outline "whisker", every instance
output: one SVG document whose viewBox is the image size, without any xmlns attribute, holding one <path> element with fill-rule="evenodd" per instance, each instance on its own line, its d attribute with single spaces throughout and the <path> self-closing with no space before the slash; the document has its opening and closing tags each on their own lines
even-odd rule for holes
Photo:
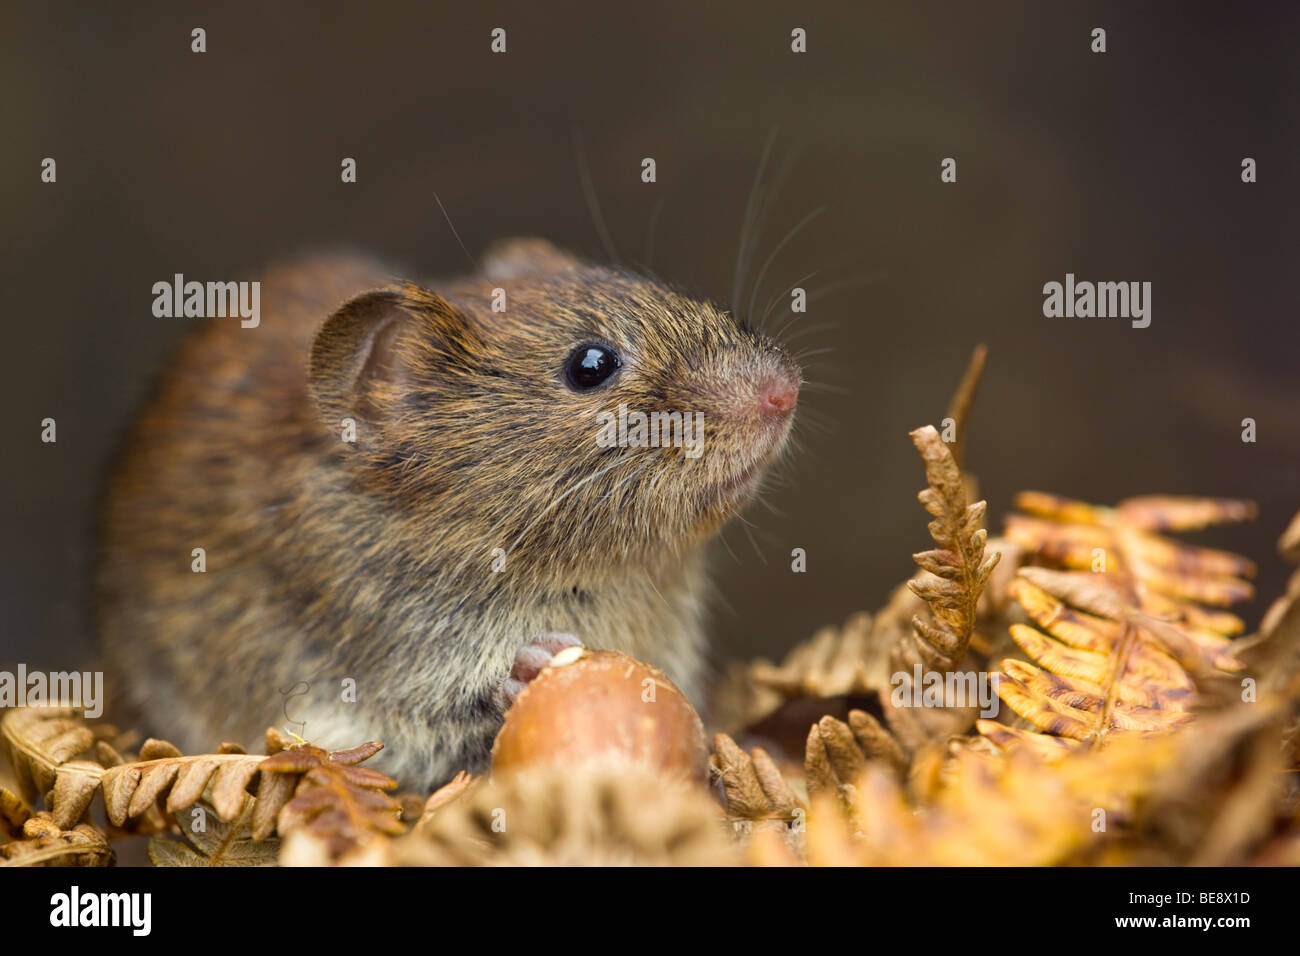
<svg viewBox="0 0 1300 956">
<path fill-rule="evenodd" d="M 823 271 L 834 272 L 847 265 L 851 268 L 860 268 L 853 262 L 857 257 L 851 254 L 835 256 L 830 264 L 817 271 L 802 277 L 770 301 L 764 312 L 759 324 L 763 325 L 772 311 L 784 297 L 788 297 L 795 287 L 800 286 Z M 866 277 L 851 276 L 846 280 L 838 280 L 820 290 L 814 291 L 809 297 L 810 302 L 820 298 L 830 289 L 839 289 L 841 281 L 861 282 L 872 281 L 876 278 L 884 276 L 885 272 L 875 272 Z M 794 313 L 793 316 L 796 320 L 805 313 Z"/>
<path fill-rule="evenodd" d="M 598 504 L 603 502 L 612 496 L 617 490 L 640 474 L 648 467 L 652 464 L 652 460 L 646 462 L 636 469 L 630 474 L 622 479 L 612 488 L 597 500 Z"/>
<path fill-rule="evenodd" d="M 811 432 L 817 435 L 826 436 L 834 434 L 838 431 L 840 423 L 825 416 L 815 409 L 809 409 L 802 411 L 799 426 L 799 432 L 792 435 L 789 441 L 792 455 L 802 456 L 806 445 L 802 433 Z"/>
<path fill-rule="evenodd" d="M 643 261 L 644 267 L 647 272 L 651 271 L 659 218 L 664 204 L 665 195 L 661 193 L 652 210 L 647 229 L 647 236 L 644 251 L 644 257 Z"/>
<path fill-rule="evenodd" d="M 761 328 L 765 323 L 772 310 L 781 299 L 788 297 L 793 290 L 817 275 L 816 270 L 798 279 L 784 290 L 784 292 L 778 294 L 771 300 L 757 324 Z"/>
<path fill-rule="evenodd" d="M 752 530 L 751 522 L 745 521 L 743 525 L 746 535 L 760 561 L 766 565 L 768 561 L 767 557 L 760 548 Z"/>
<path fill-rule="evenodd" d="M 800 386 L 800 392 L 826 393 L 842 395 L 850 394 L 850 389 L 842 386 L 838 386 L 826 383 L 804 381 Z"/>
<path fill-rule="evenodd" d="M 438 194 L 435 191 L 434 196 L 437 203 L 454 236 L 476 272 L 481 270 L 479 265 L 462 240 Z"/>
<path fill-rule="evenodd" d="M 794 323 L 793 319 L 776 332 L 772 337 L 786 347 L 791 343 L 802 337 L 813 333 L 837 329 L 840 323 L 830 322 L 824 322 L 802 327 L 785 338 L 785 333 Z"/>
<path fill-rule="evenodd" d="M 731 557 L 737 564 L 740 563 L 738 557 L 727 540 L 724 528 L 724 530 L 718 533 L 717 540 L 724 546 Z"/>
<path fill-rule="evenodd" d="M 808 296 L 810 302 L 816 301 L 832 293 L 848 288 L 853 288 L 868 285 L 882 279 L 886 275 L 882 270 L 865 276 L 846 279 L 828 285 L 816 290 Z"/>
<path fill-rule="evenodd" d="M 601 211 L 588 165 L 586 160 L 585 149 L 580 129 L 576 122 L 572 125 L 572 132 L 582 186 L 587 203 L 599 235 L 613 264 L 621 264 L 621 260 L 615 247 Z"/>
<path fill-rule="evenodd" d="M 508 556 L 519 543 L 538 522 L 570 495 L 590 482 L 600 477 L 614 468 L 633 460 L 637 456 L 629 454 L 602 468 L 589 476 L 578 481 L 567 490 L 556 498 L 527 525 L 506 551 Z"/>
<path fill-rule="evenodd" d="M 646 574 L 644 578 L 646 582 L 663 603 L 665 607 L 670 610 L 674 610 L 667 600 L 659 590 L 650 575 Z"/>
<path fill-rule="evenodd" d="M 731 299 L 732 313 L 736 314 L 748 258 L 747 243 L 750 239 L 750 231 L 757 208 L 756 204 L 760 193 L 760 184 L 776 139 L 778 128 L 773 126 L 767 137 L 743 215 L 740 240 L 738 244 Z"/>
<path fill-rule="evenodd" d="M 797 165 L 800 151 L 797 147 L 788 152 L 774 173 L 769 187 L 760 187 L 757 194 L 755 214 L 749 230 L 750 236 L 746 249 L 745 270 L 747 274 L 759 249 L 767 220 L 776 199 L 781 193 Z M 743 297 L 743 281 L 739 293 L 732 305 L 733 315 L 738 319 L 742 318 L 740 297 Z M 752 316 L 743 313 L 743 319 L 752 325 Z"/>
<path fill-rule="evenodd" d="M 751 293 L 746 314 L 747 316 L 752 316 L 754 303 L 768 269 L 781 250 L 810 222 L 825 211 L 827 207 L 823 205 L 816 208 L 797 223 L 776 246 L 769 255 L 758 275 Z"/>
<path fill-rule="evenodd" d="M 824 418 L 807 418 L 801 426 L 801 430 L 820 437 L 828 437 L 837 433 L 837 429 L 835 425 Z"/>
<path fill-rule="evenodd" d="M 836 349 L 828 347 L 810 350 L 803 350 L 795 354 L 793 358 L 796 363 L 801 363 L 808 358 L 813 357 L 817 355 L 829 353 Z"/>
</svg>

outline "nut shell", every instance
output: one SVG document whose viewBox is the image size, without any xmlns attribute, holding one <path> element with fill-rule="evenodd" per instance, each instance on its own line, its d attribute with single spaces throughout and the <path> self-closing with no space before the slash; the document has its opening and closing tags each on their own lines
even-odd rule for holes
<svg viewBox="0 0 1300 956">
<path fill-rule="evenodd" d="M 574 647 L 563 650 L 526 687 L 511 707 L 491 750 L 494 774 L 512 773 L 536 767 L 585 765 L 591 763 L 624 763 L 648 767 L 675 775 L 703 779 L 707 769 L 707 750 L 702 722 L 697 712 L 680 690 L 658 669 L 617 652 Z"/>
</svg>

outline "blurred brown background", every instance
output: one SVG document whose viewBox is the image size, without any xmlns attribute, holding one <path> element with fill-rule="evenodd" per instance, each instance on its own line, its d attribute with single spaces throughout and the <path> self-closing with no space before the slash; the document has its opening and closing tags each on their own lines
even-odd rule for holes
<svg viewBox="0 0 1300 956">
<path fill-rule="evenodd" d="M 575 126 L 614 242 L 626 260 L 643 260 L 649 222 L 662 199 L 652 261 L 656 273 L 727 304 L 745 205 L 768 132 L 778 129 L 772 167 L 798 160 L 771 200 L 750 279 L 790 227 L 821 204 L 829 208 L 776 256 L 756 300 L 762 305 L 810 271 L 809 290 L 878 272 L 877 282 L 825 295 L 796 324 L 814 329 L 795 345 L 832 349 L 809 362 L 807 377 L 845 391 L 808 393 L 801 404 L 827 427 L 800 426 L 802 448 L 766 507 L 751 508 L 757 547 L 734 525 L 720 554 L 719 657 L 778 652 L 823 623 L 881 604 L 927 541 L 920 466 L 906 431 L 939 418 L 974 343 L 988 342 L 991 360 L 971 429 L 968 465 L 979 475 L 996 531 L 1015 491 L 1032 487 L 1103 503 L 1150 492 L 1248 496 L 1262 505 L 1258 524 L 1199 537 L 1257 558 L 1263 595 L 1276 594 L 1285 576 L 1273 542 L 1300 502 L 1300 417 L 1295 288 L 1300 7 L 1225 3 L 574 4 L 528 3 L 309 3 L 6 5 L 0 37 L 6 358 L 3 407 L 12 434 L 0 483 L 2 659 L 75 667 L 88 650 L 89 528 L 99 473 L 165 348 L 186 322 L 151 317 L 152 283 L 172 275 L 249 280 L 276 257 L 341 246 L 372 252 L 421 277 L 463 271 L 468 263 L 433 199 L 438 193 L 471 252 L 504 235 L 540 234 L 598 259 L 605 254 L 581 188 Z M 1151 280 L 1154 322 L 1140 331 L 1117 319 L 1044 319 L 1041 286 L 1070 272 L 1089 280 Z M 359 183 L 339 183 L 342 157 L 358 159 Z M 489 54 L 489 31 L 507 29 L 508 54 Z M 58 160 L 57 186 L 38 182 L 44 156 Z M 957 158 L 958 183 L 939 183 L 940 159 Z M 58 419 L 58 444 L 38 441 L 43 417 Z M 1258 160 L 1259 183 L 1240 183 L 1242 157 Z M 640 182 L 641 157 L 657 159 L 659 183 Z M 789 551 L 807 548 L 808 573 L 790 573 Z M 1108 30 L 1108 53 L 1088 52 L 1094 26 Z M 808 54 L 789 52 L 794 26 L 808 30 Z M 207 29 L 208 53 L 190 53 L 192 27 Z M 1240 421 L 1257 419 L 1259 443 L 1242 444 Z M 1267 600 L 1244 609 L 1253 625 Z"/>
</svg>

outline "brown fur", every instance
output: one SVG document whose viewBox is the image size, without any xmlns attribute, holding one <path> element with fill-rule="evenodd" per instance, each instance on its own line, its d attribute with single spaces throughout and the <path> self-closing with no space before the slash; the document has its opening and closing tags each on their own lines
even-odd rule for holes
<svg viewBox="0 0 1300 956">
<path fill-rule="evenodd" d="M 231 739 L 253 744 L 266 725 L 305 720 L 305 735 L 327 747 L 383 739 L 387 768 L 409 786 L 430 785 L 465 767 L 481 768 L 502 713 L 493 698 L 518 646 L 540 631 L 569 631 L 591 646 L 616 649 L 659 666 L 697 700 L 701 689 L 706 586 L 702 546 L 749 497 L 764 467 L 782 448 L 790 424 L 756 414 L 755 388 L 775 376 L 798 382 L 798 372 L 782 350 L 716 309 L 639 276 L 582 264 L 544 243 L 519 240 L 490 253 L 483 274 L 430 289 L 392 284 L 384 269 L 360 260 L 318 260 L 271 272 L 263 281 L 261 325 L 245 330 L 237 320 L 208 319 L 175 350 L 109 475 L 100 531 L 98 610 L 103 643 L 133 702 L 160 732 L 193 750 Z M 597 415 L 622 403 L 640 411 L 704 411 L 704 455 L 689 461 L 678 448 L 598 448 Z M 624 367 L 607 386 L 582 394 L 566 386 L 562 367 L 574 346 L 603 341 L 620 350 Z M 207 573 L 191 572 L 191 549 L 206 548 Z M 507 312 L 490 311 L 494 286 L 506 289 Z M 357 420 L 356 444 L 340 440 L 344 417 Z M 340 699 L 343 679 L 356 681 L 356 702 Z M 492 571 L 496 548 L 506 551 L 504 572 Z"/>
</svg>

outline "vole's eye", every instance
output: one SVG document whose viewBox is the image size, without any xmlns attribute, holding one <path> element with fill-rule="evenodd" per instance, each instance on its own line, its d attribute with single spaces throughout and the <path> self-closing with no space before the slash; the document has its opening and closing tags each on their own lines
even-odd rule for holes
<svg viewBox="0 0 1300 956">
<path fill-rule="evenodd" d="M 572 352 L 567 360 L 565 372 L 567 381 L 571 388 L 580 391 L 596 388 L 608 380 L 621 367 L 621 361 L 617 353 L 610 347 L 599 344 L 587 344 L 579 347 Z"/>
</svg>

